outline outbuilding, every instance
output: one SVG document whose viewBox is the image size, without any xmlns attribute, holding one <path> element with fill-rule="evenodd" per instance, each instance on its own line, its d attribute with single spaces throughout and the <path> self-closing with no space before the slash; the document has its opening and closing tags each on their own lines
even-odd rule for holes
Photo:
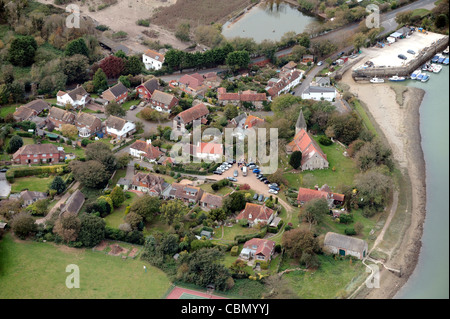
<svg viewBox="0 0 450 319">
<path fill-rule="evenodd" d="M 367 242 L 361 239 L 349 236 L 339 234 L 332 232 L 328 232 L 325 237 L 324 242 L 324 250 L 330 252 L 328 253 L 337 254 L 343 256 L 351 255 L 359 259 L 365 258 L 368 251 L 368 246 Z"/>
</svg>

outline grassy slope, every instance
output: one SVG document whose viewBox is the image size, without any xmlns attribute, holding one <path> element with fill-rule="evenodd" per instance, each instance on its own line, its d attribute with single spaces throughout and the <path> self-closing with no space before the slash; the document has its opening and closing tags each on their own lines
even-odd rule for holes
<svg viewBox="0 0 450 319">
<path fill-rule="evenodd" d="M 7 235 L 0 242 L 0 298 L 129 298 L 161 298 L 170 286 L 168 278 L 162 271 L 147 264 L 148 272 L 144 273 L 143 268 L 144 262 L 140 260 L 125 260 L 88 249 L 73 249 L 62 246 L 57 246 L 47 243 L 27 242 L 19 243 L 14 241 L 11 235 Z M 70 274 L 65 272 L 66 266 L 70 264 L 75 264 L 79 266 L 80 272 L 80 289 L 69 289 L 65 286 L 66 277 Z"/>
<path fill-rule="evenodd" d="M 137 195 L 136 193 L 131 192 L 127 192 L 130 196 L 130 198 L 125 200 L 120 207 L 116 208 L 112 213 L 104 218 L 106 225 L 111 227 L 118 228 L 120 224 L 124 224 L 125 213 L 126 207 L 132 203 Z"/>
<path fill-rule="evenodd" d="M 31 177 L 27 177 L 15 178 L 13 184 L 11 184 L 11 191 L 12 193 L 16 193 L 21 191 L 25 189 L 27 189 L 31 191 L 36 191 L 43 192 L 47 191 L 49 185 L 53 179 L 55 177 L 51 176 L 46 178 L 33 177 L 29 176 Z"/>
</svg>

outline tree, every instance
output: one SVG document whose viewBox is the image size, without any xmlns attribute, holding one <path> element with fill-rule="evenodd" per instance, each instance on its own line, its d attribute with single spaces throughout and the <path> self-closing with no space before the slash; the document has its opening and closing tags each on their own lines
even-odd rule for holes
<svg viewBox="0 0 450 319">
<path fill-rule="evenodd" d="M 334 137 L 343 143 L 349 145 L 350 143 L 358 138 L 363 128 L 362 121 L 355 112 L 344 114 L 335 114 L 331 116 L 328 122 L 328 128 L 332 126 Z M 332 137 L 330 136 L 327 134 L 328 137 Z"/>
<path fill-rule="evenodd" d="M 222 221 L 226 219 L 227 217 L 227 215 L 225 211 L 221 208 L 217 208 L 209 211 L 208 216 L 212 221 Z"/>
<path fill-rule="evenodd" d="M 285 110 L 296 104 L 300 101 L 300 98 L 292 95 L 290 94 L 283 94 L 273 99 L 271 106 L 272 111 L 280 115 L 282 115 Z M 298 117 L 298 112 L 297 115 Z"/>
<path fill-rule="evenodd" d="M 83 214 L 81 218 L 80 217 L 81 223 L 80 228 L 78 236 L 78 240 L 86 247 L 93 247 L 100 243 L 105 237 L 105 229 L 106 223 L 103 218 L 88 214 Z"/>
<path fill-rule="evenodd" d="M 359 168 L 363 171 L 376 167 L 376 166 L 385 165 L 391 170 L 395 167 L 392 158 L 392 152 L 390 148 L 384 146 L 378 139 L 374 141 L 364 143 L 355 155 Z"/>
<path fill-rule="evenodd" d="M 28 210 L 30 211 L 32 215 L 43 216 L 45 216 L 48 212 L 49 199 L 41 199 L 28 206 L 27 209 Z"/>
<path fill-rule="evenodd" d="M 223 209 L 229 214 L 231 214 L 237 211 L 239 211 L 245 208 L 246 203 L 245 199 L 245 195 L 241 192 L 235 192 L 223 199 Z"/>
<path fill-rule="evenodd" d="M 33 64 L 35 55 L 37 48 L 37 43 L 33 36 L 24 36 L 19 38 L 15 38 L 12 42 L 8 54 L 8 59 L 13 65 L 18 66 L 24 67 L 29 66 Z"/>
<path fill-rule="evenodd" d="M 122 75 L 120 76 L 118 81 L 124 85 L 125 87 L 130 88 L 131 84 L 129 78 L 129 76 Z"/>
<path fill-rule="evenodd" d="M 21 212 L 13 216 L 11 224 L 11 227 L 13 231 L 19 238 L 24 239 L 31 233 L 35 231 L 36 229 L 36 225 L 34 220 L 31 215 L 25 212 Z"/>
<path fill-rule="evenodd" d="M 293 290 L 289 284 L 284 278 L 277 275 L 272 275 L 264 279 L 264 284 L 266 288 L 267 293 L 264 294 L 264 299 L 297 299 L 299 298 Z"/>
<path fill-rule="evenodd" d="M 107 77 L 103 70 L 100 67 L 95 73 L 92 81 L 94 88 L 95 91 L 103 91 L 107 89 L 108 88 Z"/>
<path fill-rule="evenodd" d="M 302 218 L 308 223 L 310 224 L 310 229 L 311 225 L 320 223 L 323 219 L 325 215 L 329 212 L 329 209 L 327 201 L 325 198 L 316 198 L 307 202 L 304 207 L 303 211 L 300 216 Z"/>
<path fill-rule="evenodd" d="M 77 54 L 83 55 L 87 57 L 89 56 L 89 51 L 85 41 L 83 38 L 78 38 L 67 43 L 65 51 L 65 55 L 70 56 Z"/>
<path fill-rule="evenodd" d="M 189 37 L 190 29 L 190 25 L 187 23 L 179 23 L 176 28 L 175 35 L 178 39 L 184 42 L 186 42 L 190 41 L 190 35 Z"/>
<path fill-rule="evenodd" d="M 117 160 L 109 146 L 99 141 L 94 143 L 89 144 L 86 148 L 85 154 L 86 156 L 86 160 L 94 160 L 99 162 L 104 165 L 105 169 L 111 172 L 117 168 Z"/>
<path fill-rule="evenodd" d="M 359 221 L 355 223 L 354 228 L 355 231 L 357 235 L 361 234 L 364 229 L 364 225 Z"/>
<path fill-rule="evenodd" d="M 399 25 L 405 25 L 410 24 L 411 19 L 412 15 L 413 12 L 411 10 L 407 11 L 401 12 L 396 15 L 395 20 Z"/>
<path fill-rule="evenodd" d="M 116 157 L 117 163 L 117 168 L 122 169 L 126 168 L 131 159 L 131 156 L 129 154 L 125 153 L 126 154 L 122 154 Z"/>
<path fill-rule="evenodd" d="M 112 103 L 108 103 L 105 108 L 105 112 L 107 115 L 120 116 L 125 116 L 126 114 L 126 110 L 120 105 L 116 102 L 110 102 Z"/>
<path fill-rule="evenodd" d="M 247 68 L 250 62 L 250 56 L 248 52 L 246 51 L 233 51 L 235 52 L 231 52 L 227 55 L 226 62 L 227 66 L 231 69 L 229 70 L 235 71 L 241 69 Z"/>
<path fill-rule="evenodd" d="M 73 140 L 74 139 L 76 139 L 79 133 L 77 128 L 75 125 L 69 124 L 63 124 L 61 127 L 61 132 L 64 137 L 67 137 Z"/>
<path fill-rule="evenodd" d="M 392 189 L 392 180 L 391 178 L 376 170 L 369 170 L 364 173 L 357 175 L 355 179 L 355 186 L 357 193 L 352 199 L 353 203 L 363 208 L 363 214 L 368 217 L 383 209 L 388 201 L 389 195 Z"/>
<path fill-rule="evenodd" d="M 186 207 L 182 201 L 178 200 L 172 200 L 167 203 L 162 205 L 161 210 L 161 217 L 170 225 L 179 221 L 184 214 L 186 209 Z"/>
<path fill-rule="evenodd" d="M 76 241 L 81 226 L 81 222 L 77 215 L 72 214 L 68 213 L 63 213 L 56 221 L 53 230 L 54 233 L 58 235 L 66 242 L 71 242 Z"/>
<path fill-rule="evenodd" d="M 137 213 L 131 212 L 126 215 L 125 220 L 131 227 L 133 229 L 137 229 L 139 224 L 142 222 L 143 222 L 143 217 Z"/>
<path fill-rule="evenodd" d="M 301 166 L 302 157 L 302 153 L 299 151 L 295 151 L 291 154 L 290 158 L 289 163 L 294 169 L 296 169 Z"/>
<path fill-rule="evenodd" d="M 97 161 L 93 160 L 89 160 L 85 162 L 78 161 L 74 161 L 70 162 L 69 166 L 73 173 L 74 179 L 79 182 L 84 186 L 90 188 L 103 188 L 110 177 L 110 175 L 105 168 L 103 164 Z"/>
<path fill-rule="evenodd" d="M 237 106 L 236 106 L 232 104 L 227 104 L 224 109 L 224 113 L 227 119 L 230 120 L 238 116 L 238 110 Z"/>
<path fill-rule="evenodd" d="M 125 197 L 124 192 L 121 187 L 117 186 L 115 186 L 110 194 L 110 197 L 112 201 L 114 207 L 118 207 L 125 201 Z"/>
<path fill-rule="evenodd" d="M 62 69 L 65 75 L 67 75 L 67 84 L 85 82 L 88 77 L 89 60 L 86 56 L 77 54 L 70 57 L 63 59 L 61 65 L 62 65 Z"/>
<path fill-rule="evenodd" d="M 11 154 L 16 152 L 19 148 L 23 146 L 23 141 L 22 137 L 18 136 L 19 135 L 14 135 L 9 142 L 8 147 L 8 153 L 10 153 Z"/>
<path fill-rule="evenodd" d="M 353 38 L 353 44 L 355 48 L 356 51 L 359 51 L 361 47 L 364 47 L 367 40 L 367 38 L 364 34 L 360 32 L 360 33 L 355 34 L 355 35 Z"/>
<path fill-rule="evenodd" d="M 121 75 L 124 70 L 125 65 L 123 59 L 119 58 L 115 56 L 108 56 L 100 62 L 100 67 L 104 72 L 108 78 L 117 78 Z"/>
<path fill-rule="evenodd" d="M 291 53 L 294 61 L 301 61 L 303 57 L 306 53 L 306 49 L 304 46 L 300 45 L 295 45 L 292 49 Z"/>
<path fill-rule="evenodd" d="M 319 252 L 320 248 L 317 240 L 311 231 L 301 228 L 295 228 L 283 233 L 282 244 L 286 251 L 291 257 L 300 259 L 303 253 L 314 254 Z"/>
<path fill-rule="evenodd" d="M 145 195 L 141 197 L 134 201 L 130 208 L 130 213 L 133 212 L 143 217 L 145 221 L 150 221 L 156 214 L 160 212 L 161 201 L 158 197 L 154 197 L 149 195 Z"/>
<path fill-rule="evenodd" d="M 130 56 L 125 62 L 124 73 L 127 74 L 136 75 L 141 73 L 143 68 L 143 63 L 140 57 L 138 56 Z"/>
<path fill-rule="evenodd" d="M 60 176 L 56 176 L 53 180 L 49 187 L 51 189 L 56 190 L 57 195 L 58 194 L 61 194 L 66 189 L 66 185 L 62 178 Z"/>
</svg>

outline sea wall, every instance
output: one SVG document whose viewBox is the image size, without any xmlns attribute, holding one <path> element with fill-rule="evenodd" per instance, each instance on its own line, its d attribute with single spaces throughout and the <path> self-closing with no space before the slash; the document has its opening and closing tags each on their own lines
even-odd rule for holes
<svg viewBox="0 0 450 319">
<path fill-rule="evenodd" d="M 449 37 L 447 36 L 437 41 L 434 45 L 427 47 L 421 51 L 419 56 L 415 59 L 411 61 L 406 65 L 401 67 L 381 67 L 369 68 L 365 69 L 353 70 L 352 74 L 353 80 L 368 80 L 369 78 L 378 77 L 382 78 L 396 75 L 401 76 L 408 76 L 414 71 L 419 68 L 425 63 L 430 60 L 433 56 L 442 51 L 448 46 L 449 42 Z"/>
</svg>

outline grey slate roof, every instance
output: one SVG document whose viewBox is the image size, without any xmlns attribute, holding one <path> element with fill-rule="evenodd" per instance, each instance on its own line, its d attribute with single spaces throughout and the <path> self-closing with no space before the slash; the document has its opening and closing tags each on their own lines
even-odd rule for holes
<svg viewBox="0 0 450 319">
<path fill-rule="evenodd" d="M 314 86 L 310 86 L 303 92 L 307 94 L 310 93 L 324 93 L 335 92 L 335 88 L 333 87 L 326 87 Z"/>
<path fill-rule="evenodd" d="M 325 237 L 324 241 L 324 245 L 327 246 L 332 246 L 338 248 L 342 248 L 354 251 L 360 251 L 364 250 L 365 247 L 367 247 L 367 243 L 363 240 L 361 239 L 339 234 L 332 232 L 328 232 Z"/>
<path fill-rule="evenodd" d="M 113 86 L 109 89 L 112 94 L 116 97 L 117 97 L 126 92 L 127 92 L 127 88 L 120 82 Z"/>
<path fill-rule="evenodd" d="M 67 212 L 70 213 L 77 214 L 83 205 L 85 200 L 85 196 L 81 191 L 77 189 L 69 198 L 65 204 L 63 208 L 61 213 Z"/>
</svg>

